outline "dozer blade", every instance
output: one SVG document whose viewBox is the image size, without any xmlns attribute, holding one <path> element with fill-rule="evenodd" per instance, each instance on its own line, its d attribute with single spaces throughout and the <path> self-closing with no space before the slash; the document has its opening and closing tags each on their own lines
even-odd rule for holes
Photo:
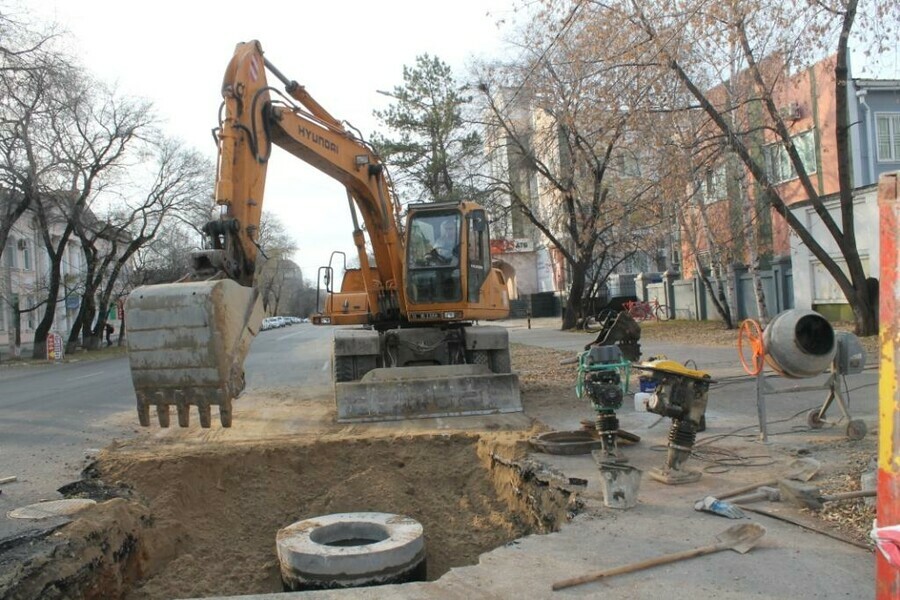
<svg viewBox="0 0 900 600">
<path fill-rule="evenodd" d="M 379 368 L 368 372 L 359 381 L 334 384 L 338 422 L 356 422 L 389 421 L 420 418 L 443 417 L 521 412 L 522 408 L 517 374 L 509 373 L 494 373 L 485 365 L 422 366 L 395 368 Z"/>
<path fill-rule="evenodd" d="M 202 428 L 211 426 L 211 405 L 218 405 L 222 425 L 230 428 L 232 417 L 232 401 L 244 388 L 243 362 L 263 317 L 263 308 L 257 291 L 226 279 L 212 281 L 166 284 L 140 287 L 130 294 L 126 302 L 128 355 L 136 394 L 139 420 L 142 426 L 150 426 L 150 406 L 155 404 L 160 426 L 169 427 L 170 406 L 175 406 L 180 427 L 188 427 L 190 405 L 197 405 Z"/>
</svg>

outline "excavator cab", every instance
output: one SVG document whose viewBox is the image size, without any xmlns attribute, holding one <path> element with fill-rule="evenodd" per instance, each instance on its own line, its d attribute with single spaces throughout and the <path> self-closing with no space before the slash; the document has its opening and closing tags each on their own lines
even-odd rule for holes
<svg viewBox="0 0 900 600">
<path fill-rule="evenodd" d="M 509 301 L 502 275 L 492 269 L 487 215 L 484 209 L 472 202 L 415 204 L 409 207 L 406 231 L 406 294 L 412 321 L 466 321 L 502 318 L 508 314 Z"/>
</svg>

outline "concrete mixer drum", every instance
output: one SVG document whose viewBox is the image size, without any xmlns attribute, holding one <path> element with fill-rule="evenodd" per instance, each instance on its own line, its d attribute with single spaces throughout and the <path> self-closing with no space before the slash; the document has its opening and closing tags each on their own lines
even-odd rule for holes
<svg viewBox="0 0 900 600">
<path fill-rule="evenodd" d="M 805 378 L 819 375 L 830 369 L 835 353 L 835 333 L 830 323 L 820 314 L 812 310 L 792 309 L 778 314 L 763 331 L 763 345 L 765 349 L 765 358 L 770 367 L 783 376 L 793 378 Z"/>
</svg>

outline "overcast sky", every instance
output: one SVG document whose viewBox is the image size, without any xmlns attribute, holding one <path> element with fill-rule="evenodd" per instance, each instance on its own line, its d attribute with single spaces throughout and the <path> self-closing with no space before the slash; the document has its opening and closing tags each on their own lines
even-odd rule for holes
<svg viewBox="0 0 900 600">
<path fill-rule="evenodd" d="M 268 60 L 288 77 L 299 82 L 336 118 L 350 122 L 368 137 L 378 126 L 371 112 L 389 102 L 375 90 L 389 90 L 402 82 L 402 66 L 413 64 L 418 54 L 428 53 L 447 62 L 459 78 L 472 57 L 502 53 L 504 31 L 497 26 L 498 21 L 512 18 L 512 0 L 457 0 L 449 2 L 398 0 L 324 2 L 242 1 L 223 0 L 216 3 L 164 0 L 142 3 L 114 0 L 27 0 L 27 10 L 43 20 L 56 21 L 70 31 L 72 48 L 87 70 L 126 93 L 150 99 L 165 122 L 166 132 L 214 158 L 217 151 L 210 132 L 216 126 L 222 77 L 237 42 L 259 39 Z M 333 249 L 355 255 L 351 234 L 352 227 L 343 186 L 276 148 L 268 172 L 264 209 L 280 216 L 300 249 L 294 257 L 307 279 L 315 279 L 318 267 L 326 264 Z M 270 85 L 282 87 L 276 78 L 269 76 Z"/>
</svg>

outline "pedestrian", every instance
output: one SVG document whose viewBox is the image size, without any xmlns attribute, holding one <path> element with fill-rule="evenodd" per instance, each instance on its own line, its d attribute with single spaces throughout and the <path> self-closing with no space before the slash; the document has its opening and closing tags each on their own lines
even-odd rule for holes
<svg viewBox="0 0 900 600">
<path fill-rule="evenodd" d="M 111 340 L 111 336 L 114 331 L 114 327 L 110 323 L 106 323 L 104 327 L 106 337 L 107 347 L 111 346 L 112 342 Z"/>
</svg>

